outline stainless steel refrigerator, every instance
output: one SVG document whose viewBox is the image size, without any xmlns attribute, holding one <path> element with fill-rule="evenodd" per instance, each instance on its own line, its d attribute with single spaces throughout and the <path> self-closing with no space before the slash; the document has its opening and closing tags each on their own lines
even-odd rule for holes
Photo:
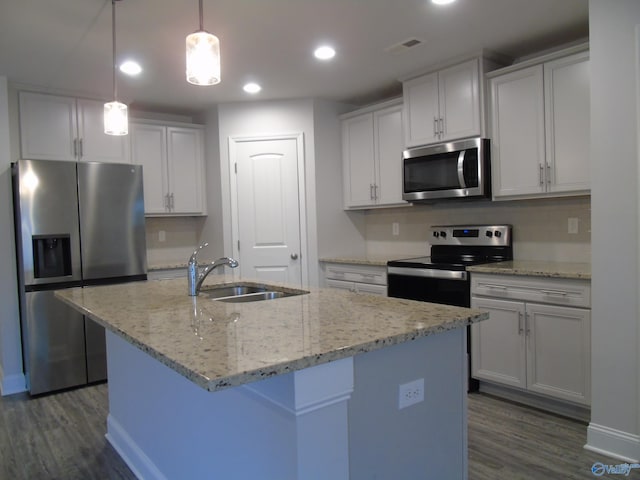
<svg viewBox="0 0 640 480">
<path fill-rule="evenodd" d="M 24 369 L 29 393 L 37 394 L 85 384 L 106 379 L 106 363 L 104 329 L 54 297 L 53 291 L 57 289 L 133 281 L 146 279 L 146 255 L 142 177 L 142 167 L 137 165 L 31 160 L 20 160 L 12 165 L 22 338 Z"/>
</svg>

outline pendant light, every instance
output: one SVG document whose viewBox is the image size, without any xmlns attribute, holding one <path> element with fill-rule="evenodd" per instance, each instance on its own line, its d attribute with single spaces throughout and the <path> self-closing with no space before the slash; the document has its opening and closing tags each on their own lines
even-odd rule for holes
<svg viewBox="0 0 640 480">
<path fill-rule="evenodd" d="M 220 58 L 220 48 L 219 39 L 214 35 L 203 30 L 203 0 L 199 0 L 199 31 L 192 33 L 186 37 L 186 77 L 188 82 L 192 84 L 204 86 L 219 84 L 221 79 Z"/>
<path fill-rule="evenodd" d="M 116 22 L 115 18 L 116 2 L 121 0 L 112 0 L 112 38 L 113 82 L 113 101 L 104 104 L 104 133 L 110 135 L 128 135 L 128 116 L 127 107 L 125 104 L 118 102 L 117 97 L 116 58 Z"/>
</svg>

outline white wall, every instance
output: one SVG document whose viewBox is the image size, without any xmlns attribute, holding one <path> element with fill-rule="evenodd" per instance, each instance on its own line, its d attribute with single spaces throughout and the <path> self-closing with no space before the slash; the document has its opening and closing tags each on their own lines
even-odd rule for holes
<svg viewBox="0 0 640 480">
<path fill-rule="evenodd" d="M 277 101 L 224 104 L 218 107 L 222 207 L 225 252 L 232 252 L 231 227 L 229 149 L 229 137 L 282 135 L 302 132 L 304 136 L 305 178 L 305 197 L 307 210 L 304 214 L 307 220 L 307 259 L 310 286 L 319 284 L 318 257 L 319 245 L 317 232 L 326 226 L 339 225 L 340 221 L 334 222 L 330 219 L 332 211 L 337 217 L 346 215 L 340 210 L 336 210 L 334 205 L 327 206 L 323 205 L 317 211 L 316 194 L 316 174 L 323 176 L 329 175 L 339 158 L 337 150 L 322 146 L 325 142 L 340 145 L 339 131 L 329 126 L 338 122 L 337 115 L 341 110 L 340 106 L 330 107 L 326 104 L 309 99 L 294 99 Z M 356 243 L 362 245 L 362 238 L 355 227 L 351 227 L 346 222 L 342 225 L 351 229 L 353 234 L 341 238 L 343 249 L 355 248 Z M 335 195 L 341 196 L 342 186 L 334 181 Z M 322 137 L 316 142 L 316 134 Z M 323 249 L 327 243 L 323 239 Z"/>
<path fill-rule="evenodd" d="M 588 448 L 636 461 L 640 460 L 639 389 L 638 299 L 640 283 L 638 277 L 639 246 L 638 237 L 638 159 L 638 114 L 636 108 L 636 67 L 639 53 L 634 46 L 635 27 L 640 23 L 640 3 L 636 0 L 619 0 L 613 1 L 589 0 L 590 29 L 591 91 L 592 249 L 592 417 L 588 432 Z"/>
<path fill-rule="evenodd" d="M 514 258 L 521 260 L 562 261 L 569 262 L 590 262 L 591 254 L 591 210 L 589 197 L 570 197 L 565 198 L 526 200 L 502 202 L 441 203 L 430 205 L 415 205 L 411 207 L 369 211 L 366 216 L 366 250 L 369 257 L 401 258 L 416 255 L 427 255 L 430 249 L 428 230 L 431 225 L 454 224 L 513 224 L 514 244 Z M 568 234 L 568 218 L 578 218 L 579 234 Z M 398 222 L 400 227 L 399 235 L 392 236 L 392 222 Z"/>
<path fill-rule="evenodd" d="M 0 394 L 5 395 L 25 390 L 25 384 L 22 369 L 22 359 L 17 290 L 17 279 L 15 257 L 15 246 L 13 224 L 11 177 L 10 164 L 12 160 L 11 143 L 9 123 L 9 94 L 6 77 L 0 77 L 0 250 L 2 254 L 0 258 L 0 312 Z"/>
<path fill-rule="evenodd" d="M 342 159 L 341 125 L 336 116 L 354 108 L 344 105 L 326 101 L 316 100 L 314 104 L 314 121 L 316 160 L 315 165 L 315 180 L 317 211 L 317 232 L 318 252 L 319 258 L 340 256 L 353 257 L 362 257 L 365 253 L 365 216 L 363 212 L 345 212 L 343 208 Z"/>
</svg>

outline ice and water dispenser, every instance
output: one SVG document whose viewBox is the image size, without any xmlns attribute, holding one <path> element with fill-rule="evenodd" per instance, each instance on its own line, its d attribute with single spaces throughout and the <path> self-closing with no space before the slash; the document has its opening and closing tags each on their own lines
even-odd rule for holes
<svg viewBox="0 0 640 480">
<path fill-rule="evenodd" d="M 70 235 L 36 235 L 32 237 L 34 274 L 34 278 L 47 278 L 68 276 L 72 274 L 71 255 L 71 246 Z"/>
</svg>

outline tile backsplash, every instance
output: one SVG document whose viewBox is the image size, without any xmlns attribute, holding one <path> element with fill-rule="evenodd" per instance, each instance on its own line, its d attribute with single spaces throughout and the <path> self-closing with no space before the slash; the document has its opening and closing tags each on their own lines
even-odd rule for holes
<svg viewBox="0 0 640 480">
<path fill-rule="evenodd" d="M 485 201 L 441 203 L 380 210 L 366 211 L 366 254 L 372 256 L 398 256 L 427 255 L 430 249 L 428 241 L 428 228 L 433 225 L 446 224 L 509 224 L 513 226 L 514 255 L 515 259 L 576 262 L 590 262 L 591 248 L 591 218 L 590 197 L 567 197 L 559 198 L 493 202 Z M 577 218 L 578 233 L 568 233 L 568 221 Z M 393 235 L 393 223 L 398 223 L 399 230 L 398 235 Z"/>
<path fill-rule="evenodd" d="M 147 261 L 149 268 L 165 267 L 175 265 L 186 265 L 190 255 L 198 245 L 206 217 L 146 217 L 145 222 L 146 229 Z"/>
</svg>

